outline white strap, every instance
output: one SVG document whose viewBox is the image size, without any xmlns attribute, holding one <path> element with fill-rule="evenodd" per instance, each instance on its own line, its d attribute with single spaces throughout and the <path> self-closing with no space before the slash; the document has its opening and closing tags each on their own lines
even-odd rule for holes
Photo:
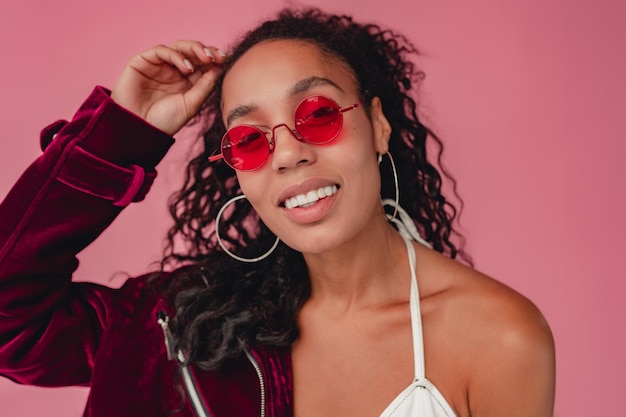
<svg viewBox="0 0 626 417">
<path fill-rule="evenodd" d="M 423 344 L 422 325 L 420 306 L 420 301 L 415 268 L 416 259 L 415 250 L 410 239 L 405 238 L 411 275 L 410 304 L 411 321 L 413 341 L 414 361 L 414 371 L 415 381 L 425 378 L 425 370 Z"/>
<path fill-rule="evenodd" d="M 381 200 L 383 206 L 389 206 L 394 207 L 397 211 L 397 217 L 392 218 L 388 215 L 388 219 L 392 221 L 396 226 L 400 234 L 406 239 L 412 239 L 422 244 L 427 247 L 432 248 L 432 245 L 425 240 L 419 233 L 412 218 L 408 214 L 400 205 L 396 205 L 395 201 L 390 199 Z"/>
<path fill-rule="evenodd" d="M 416 241 L 427 247 L 432 248 L 432 245 L 422 238 L 417 229 L 413 220 L 404 209 L 393 200 L 386 199 L 382 201 L 383 206 L 387 205 L 396 208 L 397 216 L 387 216 L 389 220 L 393 222 L 401 236 L 403 237 L 407 247 L 411 277 L 410 302 L 411 323 L 412 327 L 414 359 L 415 377 L 415 381 L 425 378 L 424 350 L 423 343 L 422 324 L 419 293 L 415 268 L 416 262 L 415 250 L 411 241 Z"/>
</svg>

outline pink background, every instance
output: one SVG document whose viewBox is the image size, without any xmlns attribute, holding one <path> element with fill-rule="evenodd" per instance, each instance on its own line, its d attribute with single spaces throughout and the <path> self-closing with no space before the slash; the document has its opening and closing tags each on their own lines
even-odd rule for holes
<svg viewBox="0 0 626 417">
<path fill-rule="evenodd" d="M 424 114 L 446 143 L 445 163 L 457 179 L 466 207 L 462 220 L 477 267 L 530 297 L 544 311 L 556 338 L 558 361 L 556 416 L 619 416 L 626 383 L 626 364 L 624 257 L 622 238 L 626 230 L 623 213 L 625 168 L 621 160 L 625 157 L 626 106 L 625 87 L 626 3 L 616 0 L 475 0 L 471 2 L 444 0 L 323 0 L 315 3 L 332 11 L 347 12 L 362 20 L 375 20 L 405 32 L 421 48 L 427 77 L 422 93 Z M 1 95 L 0 114 L 3 138 L 0 154 L 0 196 L 4 195 L 25 166 L 39 154 L 37 138 L 40 128 L 53 120 L 69 117 L 95 84 L 112 85 L 129 56 L 156 43 L 167 43 L 180 38 L 198 38 L 225 48 L 240 32 L 286 3 L 279 1 L 137 1 L 34 0 L 2 3 L 0 10 Z M 180 141 L 160 167 L 160 178 L 145 203 L 133 206 L 94 244 L 82 254 L 79 278 L 119 285 L 122 279 L 110 277 L 122 271 L 134 275 L 144 272 L 160 253 L 162 238 L 168 223 L 164 199 L 176 186 L 189 141 Z M 81 415 L 87 392 L 84 388 L 44 389 L 20 386 L 0 378 L 0 415 L 17 417 Z"/>
</svg>

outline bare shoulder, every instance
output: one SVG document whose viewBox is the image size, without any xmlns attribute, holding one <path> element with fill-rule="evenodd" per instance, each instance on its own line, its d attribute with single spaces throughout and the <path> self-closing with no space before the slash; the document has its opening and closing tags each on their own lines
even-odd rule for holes
<svg viewBox="0 0 626 417">
<path fill-rule="evenodd" d="M 527 298 L 500 282 L 472 269 L 430 251 L 422 251 L 422 274 L 420 283 L 425 327 L 425 339 L 431 334 L 434 345 L 424 341 L 435 350 L 444 349 L 454 364 L 457 376 L 465 382 L 468 412 L 473 416 L 551 416 L 554 397 L 554 377 L 555 371 L 554 342 L 549 326 L 539 309 Z"/>
</svg>

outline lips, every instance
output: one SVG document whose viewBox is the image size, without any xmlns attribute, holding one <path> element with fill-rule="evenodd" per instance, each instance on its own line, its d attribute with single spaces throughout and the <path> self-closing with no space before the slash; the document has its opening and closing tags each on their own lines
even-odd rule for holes
<svg viewBox="0 0 626 417">
<path fill-rule="evenodd" d="M 315 224 L 328 216 L 334 206 L 340 193 L 341 185 L 329 178 L 314 177 L 310 177 L 300 183 L 292 184 L 282 189 L 277 196 L 276 200 L 276 204 L 282 208 L 282 213 L 292 222 L 303 225 L 308 225 Z"/>
</svg>

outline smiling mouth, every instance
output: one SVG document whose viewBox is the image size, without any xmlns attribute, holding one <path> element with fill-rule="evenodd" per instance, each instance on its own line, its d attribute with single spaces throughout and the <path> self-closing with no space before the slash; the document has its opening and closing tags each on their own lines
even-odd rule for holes
<svg viewBox="0 0 626 417">
<path fill-rule="evenodd" d="M 336 185 L 329 185 L 327 186 L 321 187 L 316 190 L 312 190 L 304 194 L 299 194 L 293 197 L 286 199 L 282 204 L 282 206 L 288 209 L 298 208 L 305 208 L 313 206 L 318 200 L 334 195 L 338 191 L 339 187 Z"/>
</svg>

